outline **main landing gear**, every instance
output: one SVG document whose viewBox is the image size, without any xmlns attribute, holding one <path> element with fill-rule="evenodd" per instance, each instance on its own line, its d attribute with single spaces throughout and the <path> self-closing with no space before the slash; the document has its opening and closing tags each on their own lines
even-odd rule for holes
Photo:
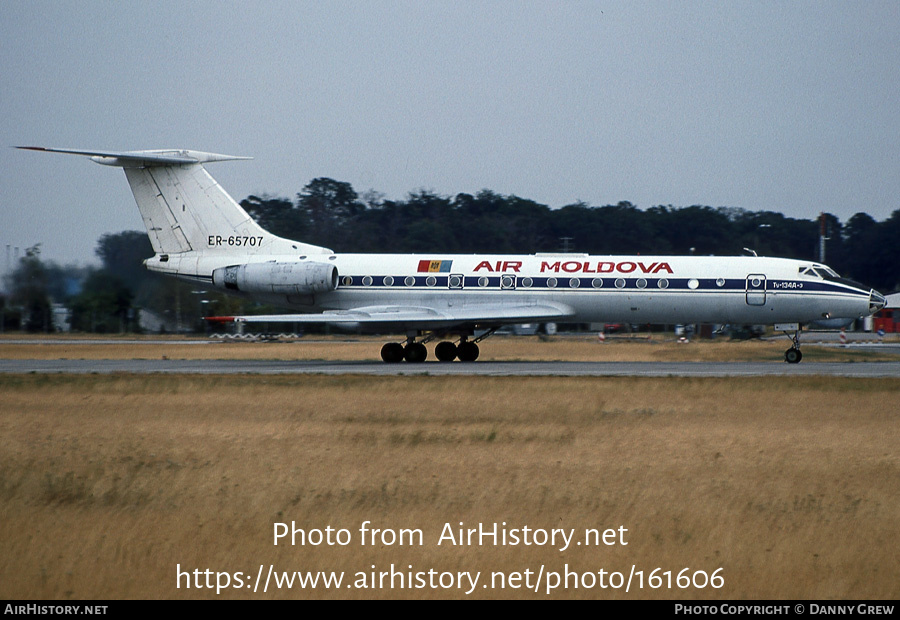
<svg viewBox="0 0 900 620">
<path fill-rule="evenodd" d="M 800 350 L 800 329 L 796 330 L 791 338 L 793 345 L 785 351 L 784 357 L 786 362 L 793 364 L 799 363 L 802 359 L 802 353 Z"/>
<path fill-rule="evenodd" d="M 394 342 L 386 343 L 381 350 L 382 360 L 387 363 L 398 363 L 404 360 L 410 363 L 421 363 L 427 359 L 427 350 L 425 345 L 435 339 L 448 335 L 432 333 L 417 342 L 414 335 L 409 336 L 405 344 Z M 470 334 L 463 334 L 457 343 L 445 339 L 436 345 L 434 351 L 437 360 L 443 362 L 450 362 L 458 358 L 461 362 L 474 362 L 479 356 L 479 350 L 478 343 L 494 333 L 495 328 L 472 340 L 469 339 Z"/>
</svg>

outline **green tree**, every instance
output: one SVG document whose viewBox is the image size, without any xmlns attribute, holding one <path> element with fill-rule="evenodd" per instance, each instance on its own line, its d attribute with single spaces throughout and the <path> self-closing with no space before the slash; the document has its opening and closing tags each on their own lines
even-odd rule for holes
<svg viewBox="0 0 900 620">
<path fill-rule="evenodd" d="M 53 331 L 52 317 L 52 307 L 48 292 L 49 278 L 47 269 L 40 257 L 40 243 L 25 249 L 25 256 L 20 259 L 17 266 L 7 277 L 7 289 L 10 293 L 8 301 L 10 305 L 19 309 L 22 329 L 29 332 L 48 332 Z"/>
<path fill-rule="evenodd" d="M 316 178 L 306 185 L 301 192 L 297 194 L 297 207 L 305 213 L 310 226 L 309 239 L 302 239 L 302 241 L 331 248 L 341 248 L 344 252 L 348 241 L 345 234 L 349 222 L 365 210 L 365 205 L 358 200 L 358 196 L 349 183 L 337 181 L 329 178 Z"/>
<path fill-rule="evenodd" d="M 74 330 L 97 333 L 119 333 L 137 330 L 135 311 L 132 307 L 133 293 L 123 280 L 104 269 L 98 269 L 91 272 L 85 280 L 81 293 L 71 301 L 71 325 Z"/>
<path fill-rule="evenodd" d="M 239 203 L 258 224 L 268 231 L 279 236 L 294 240 L 305 241 L 309 231 L 309 224 L 306 212 L 298 207 L 288 199 L 268 196 L 259 197 L 251 195 Z"/>
<path fill-rule="evenodd" d="M 142 283 L 148 276 L 148 271 L 143 264 L 144 260 L 155 255 L 146 232 L 132 231 L 124 231 L 116 234 L 109 233 L 102 235 L 98 241 L 94 253 L 101 259 L 103 268 L 109 275 L 119 279 L 123 283 L 134 293 L 139 289 Z"/>
</svg>

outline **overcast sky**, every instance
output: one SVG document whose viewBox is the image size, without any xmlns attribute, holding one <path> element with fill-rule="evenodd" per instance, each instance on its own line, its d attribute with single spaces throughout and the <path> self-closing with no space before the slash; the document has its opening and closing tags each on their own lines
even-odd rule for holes
<svg viewBox="0 0 900 620">
<path fill-rule="evenodd" d="M 423 187 L 448 196 L 485 188 L 559 207 L 581 200 L 597 206 L 629 200 L 643 209 L 657 204 L 728 206 L 812 219 L 823 209 L 845 221 L 861 210 L 882 221 L 900 206 L 900 2 L 737 2 L 677 2 L 367 1 L 264 2 L 2 0 L 0 6 L 0 248 L 43 243 L 43 257 L 60 262 L 95 262 L 94 249 L 101 233 L 144 229 L 123 173 L 79 157 L 17 151 L 10 145 L 119 150 L 186 148 L 254 157 L 253 161 L 210 164 L 210 171 L 236 200 L 262 193 L 292 197 L 311 179 L 324 176 L 351 183 L 360 194 L 373 189 L 395 200 Z"/>
</svg>

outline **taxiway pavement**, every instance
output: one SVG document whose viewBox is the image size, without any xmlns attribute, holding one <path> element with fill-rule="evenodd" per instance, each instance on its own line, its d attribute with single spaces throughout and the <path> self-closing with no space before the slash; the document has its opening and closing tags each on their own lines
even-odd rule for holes
<svg viewBox="0 0 900 620">
<path fill-rule="evenodd" d="M 793 365 L 775 361 L 759 362 L 572 362 L 488 361 L 443 363 L 435 361 L 418 364 L 359 361 L 284 361 L 262 360 L 41 360 L 16 360 L 2 359 L 0 363 L 0 373 L 47 373 L 98 374 L 121 373 L 152 374 L 320 374 L 329 375 L 352 374 L 397 376 L 402 375 L 452 376 L 457 375 L 486 376 L 568 376 L 707 377 L 775 376 L 895 377 L 900 377 L 900 362 L 803 362 Z"/>
</svg>

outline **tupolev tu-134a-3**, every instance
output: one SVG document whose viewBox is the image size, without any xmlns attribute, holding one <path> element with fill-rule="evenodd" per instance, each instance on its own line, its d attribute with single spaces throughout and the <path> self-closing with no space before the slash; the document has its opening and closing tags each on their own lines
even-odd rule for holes
<svg viewBox="0 0 900 620">
<path fill-rule="evenodd" d="M 438 340 L 433 352 L 439 361 L 475 361 L 479 354 L 478 343 L 502 325 L 542 322 L 702 323 L 767 324 L 789 334 L 793 344 L 785 353 L 786 362 L 799 363 L 801 325 L 825 319 L 852 319 L 870 315 L 884 307 L 885 299 L 879 292 L 842 277 L 825 265 L 810 261 L 752 256 L 716 257 L 684 256 L 594 256 L 578 254 L 491 255 L 409 254 L 340 254 L 326 248 L 278 237 L 261 228 L 204 169 L 206 163 L 248 158 L 185 150 L 156 150 L 115 152 L 33 147 L 17 147 L 32 150 L 84 155 L 101 164 L 123 168 L 149 235 L 155 255 L 144 262 L 148 269 L 291 310 L 290 314 L 207 317 L 213 322 L 322 323 L 373 332 L 402 333 L 406 338 L 385 344 L 380 352 L 384 362 L 424 362 L 427 357 L 426 343 Z"/>
</svg>

